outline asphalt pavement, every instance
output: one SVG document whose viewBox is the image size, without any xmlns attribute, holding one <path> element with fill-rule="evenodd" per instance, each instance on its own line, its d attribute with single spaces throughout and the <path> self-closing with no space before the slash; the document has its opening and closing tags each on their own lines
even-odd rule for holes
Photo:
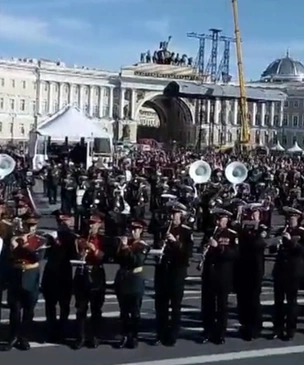
<svg viewBox="0 0 304 365">
<path fill-rule="evenodd" d="M 219 346 L 211 344 L 201 345 L 198 340 L 202 331 L 202 327 L 200 315 L 200 277 L 196 267 L 199 256 L 195 255 L 194 259 L 189 268 L 182 309 L 182 327 L 179 341 L 174 348 L 156 347 L 152 345 L 155 334 L 154 294 L 153 286 L 154 264 L 150 259 L 145 267 L 146 291 L 142 308 L 142 320 L 139 349 L 133 350 L 115 350 L 119 332 L 119 310 L 113 288 L 113 282 L 117 268 L 114 264 L 106 265 L 107 283 L 107 292 L 103 315 L 103 322 L 100 335 L 101 344 L 97 350 L 83 349 L 74 352 L 68 346 L 61 346 L 45 342 L 45 323 L 44 302 L 42 296 L 37 306 L 35 316 L 35 324 L 31 338 L 32 350 L 25 353 L 14 350 L 9 353 L 0 353 L 0 363 L 4 365 L 26 362 L 42 361 L 46 365 L 62 364 L 69 365 L 75 364 L 98 365 L 171 365 L 206 364 L 213 363 L 220 364 L 230 362 L 234 365 L 254 365 L 259 361 L 261 365 L 282 364 L 288 362 L 293 365 L 299 365 L 304 363 L 304 319 L 302 315 L 299 320 L 299 330 L 294 340 L 289 343 L 278 340 L 270 340 L 272 322 L 273 292 L 271 274 L 273 263 L 271 259 L 267 259 L 265 279 L 263 285 L 262 299 L 264 319 L 264 328 L 262 338 L 252 342 L 246 342 L 240 339 L 238 333 L 239 326 L 237 318 L 235 295 L 231 294 L 229 300 L 230 307 L 228 331 L 226 344 Z M 49 215 L 51 209 L 57 209 L 49 206 L 41 194 L 34 194 L 38 209 L 44 214 L 40 222 L 40 227 L 52 229 L 56 228 L 54 218 Z M 2 301 L 2 322 L 1 339 L 7 331 L 8 313 L 6 306 L 6 294 Z M 69 338 L 73 339 L 75 335 L 75 310 L 72 302 L 70 319 Z M 299 302 L 304 314 L 304 292 L 300 292 Z M 273 222 L 274 226 L 283 224 L 282 218 L 276 215 Z M 202 239 L 200 234 L 195 234 L 195 243 L 197 247 Z M 145 239 L 150 242 L 151 238 L 145 233 Z"/>
</svg>

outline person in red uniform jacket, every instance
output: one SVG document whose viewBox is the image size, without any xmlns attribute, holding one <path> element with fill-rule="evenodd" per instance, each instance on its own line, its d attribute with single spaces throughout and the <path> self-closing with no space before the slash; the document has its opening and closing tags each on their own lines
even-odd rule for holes
<svg viewBox="0 0 304 365">
<path fill-rule="evenodd" d="M 11 265 L 8 280 L 8 304 L 10 311 L 9 340 L 4 350 L 8 351 L 15 347 L 24 351 L 31 349 L 27 339 L 34 315 L 34 309 L 38 300 L 40 275 L 39 261 L 43 259 L 43 255 L 45 251 L 41 248 L 46 242 L 35 234 L 38 221 L 38 217 L 34 215 L 24 217 L 22 230 L 15 236 L 11 239 Z"/>
<path fill-rule="evenodd" d="M 90 303 L 91 315 L 91 320 L 93 337 L 89 340 L 89 347 L 95 348 L 98 347 L 98 336 L 100 329 L 102 310 L 105 297 L 106 284 L 105 271 L 103 266 L 104 254 L 104 246 L 103 237 L 99 234 L 103 221 L 100 216 L 95 215 L 90 217 L 90 232 L 86 239 L 81 238 L 76 241 L 76 247 L 80 260 L 84 261 L 84 264 L 77 266 L 74 279 L 74 291 L 76 303 L 76 316 L 78 332 L 77 333 L 77 339 L 74 345 L 74 349 L 79 349 L 83 347 L 86 342 L 85 325 L 88 309 Z"/>
</svg>

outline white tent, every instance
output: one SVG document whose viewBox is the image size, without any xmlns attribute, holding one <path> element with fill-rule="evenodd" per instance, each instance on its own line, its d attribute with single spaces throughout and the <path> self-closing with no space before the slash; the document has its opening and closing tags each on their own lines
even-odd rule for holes
<svg viewBox="0 0 304 365">
<path fill-rule="evenodd" d="M 294 147 L 289 148 L 288 151 L 290 153 L 299 153 L 304 151 L 299 147 L 299 146 L 297 142 L 296 140 L 293 146 Z"/>
<path fill-rule="evenodd" d="M 282 152 L 285 151 L 284 147 L 281 145 L 279 141 L 277 141 L 277 144 L 273 147 L 270 149 L 273 151 L 278 151 Z"/>
<path fill-rule="evenodd" d="M 36 132 L 43 136 L 47 136 L 52 138 L 54 140 L 64 140 L 66 136 L 71 141 L 78 141 L 82 138 L 88 139 L 91 138 L 112 138 L 111 134 L 107 133 L 104 129 L 97 126 L 93 121 L 93 120 L 85 116 L 79 109 L 72 106 L 67 106 L 52 116 L 47 119 L 38 126 Z"/>
</svg>

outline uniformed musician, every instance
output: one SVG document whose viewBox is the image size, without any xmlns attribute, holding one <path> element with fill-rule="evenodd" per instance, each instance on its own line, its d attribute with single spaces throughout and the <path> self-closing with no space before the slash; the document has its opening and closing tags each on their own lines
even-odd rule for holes
<svg viewBox="0 0 304 365">
<path fill-rule="evenodd" d="M 8 280 L 8 305 L 10 310 L 9 339 L 8 343 L 5 348 L 6 352 L 10 350 L 14 347 L 25 351 L 30 349 L 30 345 L 28 341 L 28 336 L 34 315 L 34 311 L 39 295 L 39 280 L 40 274 L 39 261 L 43 258 L 44 250 L 42 249 L 45 242 L 35 234 L 38 221 L 38 217 L 33 214 L 24 218 L 23 223 L 23 227 L 18 228 L 19 232 L 11 239 L 11 265 Z"/>
<path fill-rule="evenodd" d="M 216 225 L 212 233 L 208 231 L 203 241 L 204 253 L 203 251 L 204 260 L 202 276 L 202 314 L 204 331 L 202 340 L 203 344 L 209 341 L 213 341 L 217 344 L 224 344 L 227 326 L 228 314 L 228 296 L 232 289 L 233 283 L 233 276 L 234 264 L 238 254 L 238 239 L 237 232 L 228 227 L 229 219 L 233 215 L 229 211 L 219 208 L 214 208 L 212 214 L 216 216 Z"/>
<path fill-rule="evenodd" d="M 76 269 L 74 280 L 74 291 L 76 303 L 77 339 L 74 345 L 74 349 L 80 349 L 85 345 L 86 341 L 85 324 L 87 316 L 88 306 L 90 303 L 91 315 L 91 323 L 93 335 L 89 342 L 89 347 L 94 348 L 98 347 L 99 343 L 98 339 L 101 323 L 102 309 L 105 298 L 106 283 L 105 272 L 103 265 L 104 257 L 104 239 L 100 232 L 103 222 L 102 217 L 98 215 L 90 216 L 90 229 L 88 237 L 76 240 L 76 247 L 78 252 L 79 258 L 82 262 Z"/>
<path fill-rule="evenodd" d="M 67 215 L 58 214 L 56 216 L 58 226 L 57 233 L 57 237 L 50 237 L 50 246 L 46 253 L 46 257 L 47 261 L 44 270 L 41 283 L 41 288 L 45 301 L 45 310 L 48 329 L 48 342 L 62 342 L 66 338 L 67 332 L 68 319 L 70 311 L 70 305 L 72 294 L 73 279 L 72 274 L 72 268 L 70 262 L 71 259 L 75 258 L 76 253 L 75 246 L 75 235 L 72 231 L 74 224 L 74 217 Z M 60 319 L 57 324 L 56 306 L 58 303 L 60 311 Z"/>
<path fill-rule="evenodd" d="M 145 285 L 144 283 L 143 268 L 144 263 L 147 253 L 147 245 L 141 239 L 142 234 L 145 226 L 145 222 L 139 221 L 133 221 L 131 224 L 131 238 L 122 237 L 117 253 L 117 262 L 120 266 L 115 279 L 115 288 L 120 308 L 121 328 L 122 339 L 119 345 L 120 348 L 136 348 L 138 345 L 138 335 L 140 320 L 140 314 Z"/>
<path fill-rule="evenodd" d="M 299 288 L 303 273 L 304 233 L 304 229 L 298 225 L 302 212 L 294 208 L 288 207 L 283 207 L 283 211 L 287 214 L 288 218 L 285 228 L 281 229 L 279 233 L 281 239 L 279 245 L 275 247 L 277 252 L 276 259 L 273 271 L 274 285 L 274 330 L 273 337 L 287 340 L 291 340 L 295 335 L 297 326 L 298 306 L 297 301 Z M 287 303 L 286 308 L 284 302 L 285 298 Z"/>
<path fill-rule="evenodd" d="M 155 269 L 154 285 L 155 287 L 155 303 L 157 331 L 157 335 L 156 344 L 162 343 L 168 346 L 175 346 L 179 333 L 182 301 L 184 292 L 185 279 L 187 275 L 187 269 L 189 265 L 189 259 L 192 254 L 193 245 L 192 232 L 191 228 L 183 224 L 183 217 L 187 212 L 187 208 L 182 204 L 178 202 L 168 203 L 171 207 L 171 215 L 169 225 L 165 227 L 165 233 L 162 242 L 159 243 L 163 250 L 163 254 Z M 171 306 L 171 315 L 168 313 Z"/>
<path fill-rule="evenodd" d="M 267 245 L 266 239 L 267 237 L 267 227 L 260 223 L 261 213 L 263 209 L 262 204 L 256 203 L 246 205 L 245 211 L 250 220 L 242 221 L 242 227 L 238 230 L 239 236 L 239 257 L 236 263 L 235 279 L 237 296 L 237 301 L 239 316 L 241 327 L 241 334 L 244 339 L 248 341 L 258 337 L 262 328 L 262 312 L 260 298 L 262 287 L 262 282 L 264 274 L 264 251 Z"/>
</svg>

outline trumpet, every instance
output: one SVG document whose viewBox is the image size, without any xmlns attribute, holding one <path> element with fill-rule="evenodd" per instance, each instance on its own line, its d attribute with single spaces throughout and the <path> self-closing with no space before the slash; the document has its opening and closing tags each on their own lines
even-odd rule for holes
<svg viewBox="0 0 304 365">
<path fill-rule="evenodd" d="M 207 255 L 211 246 L 212 245 L 208 244 L 204 247 L 201 257 L 201 259 L 198 265 L 197 266 L 197 270 L 200 271 L 201 271 L 202 268 L 205 261 Z M 213 239 L 219 227 L 217 226 L 216 226 L 212 235 L 209 240 L 209 241 Z"/>
</svg>

